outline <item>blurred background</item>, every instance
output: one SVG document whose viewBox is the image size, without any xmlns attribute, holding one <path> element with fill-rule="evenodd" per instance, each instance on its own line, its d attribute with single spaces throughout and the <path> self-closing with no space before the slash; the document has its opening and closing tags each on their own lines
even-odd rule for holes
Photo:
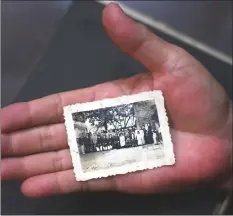
<svg viewBox="0 0 233 216">
<path fill-rule="evenodd" d="M 163 22 L 173 28 L 218 50 L 231 56 L 232 56 L 232 1 L 119 1 L 129 7 L 141 13 L 150 17 L 155 20 Z"/>
<path fill-rule="evenodd" d="M 110 40 L 104 32 L 101 22 L 101 14 L 106 2 L 84 1 L 1 1 L 1 60 L 2 82 L 1 88 L 2 92 L 1 99 L 2 107 L 12 103 L 29 100 L 55 93 L 89 86 L 103 82 L 133 75 L 145 71 L 144 67 L 120 51 Z M 120 1 L 131 16 L 136 20 L 145 24 L 159 36 L 186 49 L 207 67 L 212 74 L 225 88 L 232 100 L 232 1 Z M 20 182 L 2 182 L 2 214 L 210 214 L 217 209 L 228 195 L 225 191 L 204 189 L 194 189 L 190 191 L 171 195 L 155 195 L 145 196 L 110 193 L 75 194 L 36 199 L 30 199 L 23 196 L 20 191 Z M 187 38 L 198 43 L 187 43 Z M 166 29 L 161 28 L 161 23 L 165 24 Z"/>
</svg>

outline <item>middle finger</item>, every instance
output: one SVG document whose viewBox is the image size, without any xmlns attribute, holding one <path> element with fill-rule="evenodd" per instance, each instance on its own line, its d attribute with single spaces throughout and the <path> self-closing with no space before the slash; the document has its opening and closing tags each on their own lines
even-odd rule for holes
<svg viewBox="0 0 233 216">
<path fill-rule="evenodd" d="M 72 169 L 72 162 L 70 154 L 68 149 L 63 150 L 44 153 L 27 156 L 18 158 L 7 158 L 2 160 L 1 163 L 1 176 L 2 180 L 6 180 L 10 179 L 12 180 L 25 179 L 29 177 L 43 174 Z"/>
<path fill-rule="evenodd" d="M 24 130 L 7 134 L 3 134 L 1 139 L 2 143 L 1 148 L 2 152 L 2 156 L 18 156 L 39 153 L 57 150 L 64 149 L 68 147 L 67 141 L 67 137 L 64 124 L 55 124 L 34 128 Z"/>
</svg>

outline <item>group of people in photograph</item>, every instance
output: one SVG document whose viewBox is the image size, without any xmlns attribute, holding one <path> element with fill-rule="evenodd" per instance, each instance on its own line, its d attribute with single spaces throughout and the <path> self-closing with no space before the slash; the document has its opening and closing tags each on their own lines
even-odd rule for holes
<svg viewBox="0 0 233 216">
<path fill-rule="evenodd" d="M 154 144 L 156 145 L 161 144 L 162 140 L 161 134 L 159 130 L 158 124 L 153 130 L 149 122 L 148 124 L 144 125 L 140 128 L 136 128 L 136 126 L 128 127 L 127 128 L 115 129 L 106 131 L 82 133 L 77 140 L 78 144 L 80 148 L 80 154 L 84 154 L 92 152 L 105 151 L 114 149 L 118 149 L 130 147 L 134 147 L 143 145 L 148 144 Z"/>
</svg>

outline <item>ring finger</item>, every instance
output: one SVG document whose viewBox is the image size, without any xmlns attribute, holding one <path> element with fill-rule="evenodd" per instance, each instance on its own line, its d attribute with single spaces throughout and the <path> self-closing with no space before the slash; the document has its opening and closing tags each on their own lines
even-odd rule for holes
<svg viewBox="0 0 233 216">
<path fill-rule="evenodd" d="M 3 159 L 1 162 L 1 176 L 2 180 L 6 180 L 11 179 L 11 180 L 26 179 L 26 178 L 38 175 L 72 169 L 72 162 L 70 154 L 68 149 L 57 151 L 56 151 L 38 154 L 17 158 L 11 158 Z"/>
</svg>

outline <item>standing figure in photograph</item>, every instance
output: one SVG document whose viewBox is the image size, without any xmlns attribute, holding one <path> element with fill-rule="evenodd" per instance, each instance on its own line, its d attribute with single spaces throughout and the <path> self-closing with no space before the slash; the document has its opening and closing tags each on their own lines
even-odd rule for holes
<svg viewBox="0 0 233 216">
<path fill-rule="evenodd" d="M 132 133 L 130 128 L 128 129 L 127 140 L 127 147 L 132 147 L 132 137 L 131 133 Z"/>
<path fill-rule="evenodd" d="M 156 123 L 157 139 L 157 143 L 160 144 L 162 141 L 162 137 L 160 127 L 158 123 Z"/>
<path fill-rule="evenodd" d="M 109 134 L 109 139 L 108 143 L 109 145 L 108 149 L 111 150 L 113 148 L 114 142 L 112 134 Z"/>
<path fill-rule="evenodd" d="M 106 150 L 109 150 L 110 148 L 110 134 L 108 133 L 106 133 L 106 139 L 105 144 L 106 142 L 105 146 L 106 144 Z"/>
<path fill-rule="evenodd" d="M 97 140 L 96 147 L 96 151 L 101 151 L 101 138 L 100 134 L 97 134 Z"/>
<path fill-rule="evenodd" d="M 143 145 L 144 143 L 144 136 L 141 132 L 140 130 L 136 130 L 135 132 L 135 136 L 137 140 L 137 145 Z"/>
<path fill-rule="evenodd" d="M 83 138 L 84 142 L 84 147 L 85 153 L 89 153 L 89 134 L 87 133 L 85 133 Z"/>
<path fill-rule="evenodd" d="M 90 131 L 88 134 L 88 142 L 87 140 L 88 146 L 88 151 L 89 153 L 94 151 L 93 135 L 92 134 Z"/>
<path fill-rule="evenodd" d="M 120 147 L 120 142 L 119 137 L 116 131 L 113 136 L 113 140 L 114 146 L 115 149 L 119 149 Z"/>
<path fill-rule="evenodd" d="M 144 128 L 140 129 L 139 130 L 139 134 L 141 135 L 141 139 L 142 141 L 141 140 L 143 146 L 145 143 L 145 130 L 142 129 Z"/>
<path fill-rule="evenodd" d="M 129 131 L 126 131 L 125 135 L 126 147 L 130 147 L 131 143 L 131 139 Z"/>
<path fill-rule="evenodd" d="M 101 147 L 102 145 L 102 150 L 106 150 L 106 136 L 103 132 L 102 136 L 102 140 Z"/>
<path fill-rule="evenodd" d="M 155 130 L 153 130 L 152 134 L 153 132 L 153 143 L 156 145 L 158 145 L 157 138 L 157 134 Z"/>
<path fill-rule="evenodd" d="M 143 144 L 147 144 L 148 143 L 147 138 L 147 131 L 145 127 L 145 125 L 143 125 L 142 128 L 143 133 L 143 137 L 144 141 Z M 141 131 L 141 133 L 142 133 L 142 132 Z"/>
<path fill-rule="evenodd" d="M 154 143 L 153 138 L 153 134 L 151 125 L 149 122 L 147 130 L 147 144 L 153 144 Z"/>
<path fill-rule="evenodd" d="M 87 131 L 87 127 L 86 127 L 84 115 L 81 113 L 77 113 L 73 118 L 75 122 L 74 123 L 74 127 L 77 139 L 78 147 L 79 150 L 81 154 L 85 154 L 84 136 L 84 135 Z"/>
<path fill-rule="evenodd" d="M 108 150 L 108 133 L 104 133 L 104 149 L 105 151 Z"/>
<path fill-rule="evenodd" d="M 81 154 L 85 154 L 85 148 L 84 137 L 83 133 L 81 133 L 79 139 L 78 137 L 79 150 Z"/>
<path fill-rule="evenodd" d="M 121 131 L 120 135 L 119 140 L 120 138 L 120 146 L 121 148 L 125 147 L 126 143 L 125 137 L 123 133 Z"/>
<path fill-rule="evenodd" d="M 100 150 L 103 151 L 104 149 L 104 143 L 105 141 L 104 134 L 105 133 L 101 132 L 100 139 Z"/>
<path fill-rule="evenodd" d="M 131 139 L 132 145 L 133 147 L 137 146 L 137 141 L 134 130 L 132 130 L 131 133 Z"/>
<path fill-rule="evenodd" d="M 96 132 L 92 134 L 92 145 L 93 143 L 92 147 L 92 151 L 95 152 L 96 151 L 97 143 L 97 136 Z"/>
</svg>

